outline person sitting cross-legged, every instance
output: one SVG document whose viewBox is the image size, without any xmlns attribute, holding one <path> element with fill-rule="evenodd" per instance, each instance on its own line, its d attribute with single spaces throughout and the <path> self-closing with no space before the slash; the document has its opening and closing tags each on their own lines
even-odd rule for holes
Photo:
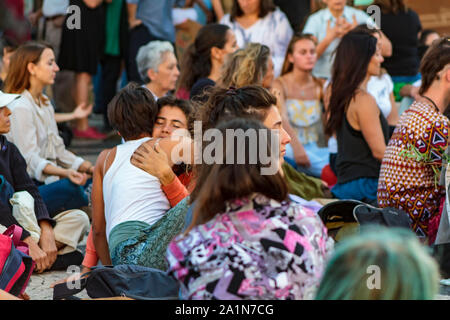
<svg viewBox="0 0 450 320">
<path fill-rule="evenodd" d="M 41 272 L 48 270 L 64 270 L 71 265 L 81 265 L 82 255 L 76 248 L 86 233 L 89 227 L 89 220 L 86 214 L 80 210 L 70 210 L 55 214 L 49 213 L 36 185 L 28 174 L 26 162 L 19 149 L 4 136 L 10 129 L 10 119 L 11 111 L 7 105 L 20 96 L 15 94 L 5 94 L 0 91 L 0 177 L 2 181 L 0 208 L 0 225 L 6 228 L 12 225 L 17 225 L 23 228 L 22 239 L 29 247 L 29 254 L 36 263 L 36 271 Z"/>
</svg>

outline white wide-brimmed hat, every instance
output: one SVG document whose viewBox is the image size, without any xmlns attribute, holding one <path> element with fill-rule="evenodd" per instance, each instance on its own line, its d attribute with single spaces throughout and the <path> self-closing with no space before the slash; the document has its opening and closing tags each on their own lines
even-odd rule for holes
<svg viewBox="0 0 450 320">
<path fill-rule="evenodd" d="M 0 92 L 0 108 L 6 106 L 16 99 L 20 97 L 20 95 L 18 94 L 11 94 L 3 93 L 1 90 Z M 12 108 L 8 106 L 10 110 Z"/>
</svg>

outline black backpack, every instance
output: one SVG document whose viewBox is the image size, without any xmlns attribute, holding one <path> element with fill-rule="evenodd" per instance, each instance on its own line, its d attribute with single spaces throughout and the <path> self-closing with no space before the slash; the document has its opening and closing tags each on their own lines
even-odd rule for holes
<svg viewBox="0 0 450 320">
<path fill-rule="evenodd" d="M 55 286 L 53 293 L 53 300 L 70 299 L 77 298 L 72 296 L 86 289 L 88 295 L 92 298 L 127 297 L 138 300 L 171 300 L 178 299 L 179 289 L 179 284 L 175 279 L 169 276 L 166 272 L 156 269 L 132 265 L 120 265 L 114 266 L 95 267 L 86 277 L 81 279 L 77 287 L 72 289 L 67 283 L 62 283 Z"/>
<path fill-rule="evenodd" d="M 326 205 L 319 210 L 318 214 L 328 230 L 328 235 L 338 242 L 348 235 L 354 234 L 359 232 L 360 226 L 377 224 L 388 227 L 398 227 L 411 229 L 410 219 L 407 213 L 399 209 L 390 207 L 384 208 L 377 208 L 371 205 L 355 200 L 339 200 Z"/>
</svg>

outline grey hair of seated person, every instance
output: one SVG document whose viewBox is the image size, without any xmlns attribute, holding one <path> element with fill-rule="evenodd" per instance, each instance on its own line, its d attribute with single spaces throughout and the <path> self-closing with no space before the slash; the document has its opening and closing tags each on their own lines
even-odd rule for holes
<svg viewBox="0 0 450 320">
<path fill-rule="evenodd" d="M 171 43 L 167 41 L 163 41 L 155 40 L 157 41 L 152 41 L 143 46 L 139 48 L 136 58 L 137 67 L 141 78 L 145 83 L 149 83 L 150 79 L 148 76 L 148 70 L 153 69 L 156 73 L 160 64 L 164 61 L 166 52 L 170 52 L 174 53 L 174 49 Z"/>
</svg>

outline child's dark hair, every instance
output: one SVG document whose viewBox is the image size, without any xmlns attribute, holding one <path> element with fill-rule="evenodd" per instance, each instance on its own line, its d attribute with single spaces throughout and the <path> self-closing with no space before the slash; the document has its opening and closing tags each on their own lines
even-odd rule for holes
<svg viewBox="0 0 450 320">
<path fill-rule="evenodd" d="M 143 134 L 151 135 L 158 111 L 158 107 L 152 94 L 147 88 L 139 86 L 135 83 L 130 83 L 116 94 L 116 95 L 108 105 L 108 118 L 113 128 L 116 129 L 125 140 L 132 140 L 137 138 Z"/>
<path fill-rule="evenodd" d="M 179 99 L 173 96 L 166 96 L 159 99 L 158 98 L 157 104 L 158 108 L 158 112 L 165 106 L 173 106 L 177 107 L 182 110 L 186 117 L 187 118 L 191 117 L 193 110 L 191 103 L 187 100 L 181 99 Z"/>
<path fill-rule="evenodd" d="M 179 99 L 173 96 L 169 95 L 161 98 L 157 100 L 158 113 L 159 113 L 161 109 L 165 106 L 177 107 L 178 108 L 185 114 L 187 121 L 188 130 L 191 131 L 193 130 L 193 123 L 194 117 L 193 112 L 194 110 L 192 105 L 190 101 L 189 100 Z"/>
</svg>

